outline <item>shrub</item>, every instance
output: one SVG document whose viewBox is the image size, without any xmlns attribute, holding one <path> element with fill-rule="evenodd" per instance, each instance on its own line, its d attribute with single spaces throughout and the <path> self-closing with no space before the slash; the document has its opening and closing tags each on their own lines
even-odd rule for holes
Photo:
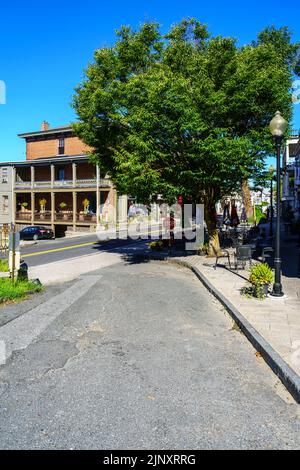
<svg viewBox="0 0 300 470">
<path fill-rule="evenodd" d="M 256 264 L 251 268 L 249 280 L 252 285 L 257 286 L 263 286 L 263 285 L 272 283 L 274 280 L 274 274 L 271 268 L 265 263 L 266 264 Z"/>
<path fill-rule="evenodd" d="M 154 241 L 148 244 L 149 248 L 154 251 L 159 251 L 163 249 L 164 248 L 169 246 L 169 240 L 156 240 L 158 241 Z"/>
<path fill-rule="evenodd" d="M 9 272 L 9 267 L 8 260 L 4 259 L 0 259 L 0 272 L 5 272 L 3 273 Z"/>
</svg>

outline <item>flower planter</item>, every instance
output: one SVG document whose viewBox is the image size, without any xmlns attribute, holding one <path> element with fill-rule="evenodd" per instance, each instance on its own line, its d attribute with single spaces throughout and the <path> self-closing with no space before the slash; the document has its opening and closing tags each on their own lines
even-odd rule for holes
<svg viewBox="0 0 300 470">
<path fill-rule="evenodd" d="M 263 295 L 266 297 L 267 297 L 269 290 L 269 284 L 263 284 L 261 287 Z"/>
</svg>

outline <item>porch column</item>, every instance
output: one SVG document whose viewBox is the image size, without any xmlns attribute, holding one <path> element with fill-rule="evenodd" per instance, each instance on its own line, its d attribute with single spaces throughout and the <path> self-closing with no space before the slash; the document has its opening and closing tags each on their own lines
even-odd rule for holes
<svg viewBox="0 0 300 470">
<path fill-rule="evenodd" d="M 96 220 L 97 228 L 100 223 L 100 208 L 101 202 L 100 183 L 100 169 L 99 165 L 96 165 L 96 180 L 97 178 L 96 187 Z"/>
<path fill-rule="evenodd" d="M 74 189 L 76 187 L 77 175 L 77 165 L 76 163 L 72 163 L 72 171 L 73 181 L 73 185 Z"/>
<path fill-rule="evenodd" d="M 16 169 L 14 166 L 12 169 L 12 190 L 14 190 L 16 186 Z"/>
<path fill-rule="evenodd" d="M 35 177 L 35 167 L 33 166 L 31 166 L 31 189 L 34 189 Z"/>
<path fill-rule="evenodd" d="M 35 212 L 35 194 L 32 190 L 31 195 L 31 224 L 35 223 L 34 222 Z"/>
<path fill-rule="evenodd" d="M 55 192 L 51 192 L 51 222 L 52 230 L 54 229 L 55 215 Z"/>
<path fill-rule="evenodd" d="M 74 191 L 73 194 L 73 229 L 74 233 L 76 231 L 77 213 L 77 192 Z"/>
<path fill-rule="evenodd" d="M 51 164 L 51 188 L 54 188 L 55 176 L 55 165 L 53 164 Z"/>
</svg>

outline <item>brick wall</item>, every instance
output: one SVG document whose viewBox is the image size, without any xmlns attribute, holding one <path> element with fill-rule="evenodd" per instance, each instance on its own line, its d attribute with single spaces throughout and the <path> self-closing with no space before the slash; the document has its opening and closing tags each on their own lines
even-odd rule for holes
<svg viewBox="0 0 300 470">
<path fill-rule="evenodd" d="M 58 155 L 58 138 L 50 138 L 52 139 L 35 141 L 26 143 L 26 159 L 29 160 L 52 157 Z M 65 155 L 80 155 L 88 152 L 91 149 L 83 143 L 79 138 L 75 137 L 66 137 L 65 140 Z"/>
</svg>

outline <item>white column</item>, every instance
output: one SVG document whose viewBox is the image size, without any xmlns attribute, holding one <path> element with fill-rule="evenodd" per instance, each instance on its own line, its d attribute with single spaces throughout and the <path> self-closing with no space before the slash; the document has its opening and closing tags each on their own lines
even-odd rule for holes
<svg viewBox="0 0 300 470">
<path fill-rule="evenodd" d="M 31 189 L 34 189 L 35 175 L 35 167 L 33 166 L 31 166 Z"/>
<path fill-rule="evenodd" d="M 77 173 L 77 165 L 78 164 L 74 163 L 72 165 L 72 171 L 73 181 L 73 185 L 74 189 L 76 187 Z"/>
<path fill-rule="evenodd" d="M 76 232 L 77 213 L 77 192 L 74 191 L 73 194 L 73 231 Z"/>
<path fill-rule="evenodd" d="M 96 165 L 96 207 L 96 221 L 97 227 L 100 223 L 100 206 L 101 202 L 100 183 L 100 179 L 101 175 L 100 173 L 100 169 L 99 165 Z"/>
<path fill-rule="evenodd" d="M 289 147 L 290 143 L 288 140 L 286 144 L 285 160 L 284 164 L 287 165 L 289 165 Z"/>
<path fill-rule="evenodd" d="M 54 188 L 55 176 L 55 165 L 53 164 L 51 164 L 51 188 Z"/>
</svg>

